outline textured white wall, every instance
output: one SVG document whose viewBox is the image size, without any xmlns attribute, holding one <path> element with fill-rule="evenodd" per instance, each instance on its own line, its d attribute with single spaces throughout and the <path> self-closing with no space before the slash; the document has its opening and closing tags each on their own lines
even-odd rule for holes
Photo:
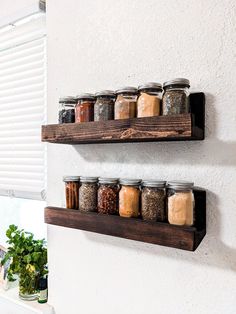
<svg viewBox="0 0 236 314">
<path fill-rule="evenodd" d="M 181 76 L 189 78 L 192 84 L 192 89 L 206 92 L 207 138 L 202 142 L 117 144 L 72 146 L 48 144 L 48 204 L 61 206 L 64 198 L 62 176 L 68 174 L 193 180 L 195 184 L 207 189 L 207 235 L 195 253 L 172 249 L 75 230 L 52 226 L 48 227 L 50 279 L 50 303 L 55 306 L 57 314 L 147 314 L 210 314 L 234 314 L 236 306 L 236 216 L 235 212 L 236 162 L 236 112 L 235 108 L 236 60 L 236 8 L 234 0 L 219 1 L 215 0 L 119 0 L 115 1 L 103 0 L 75 0 L 63 1 L 48 1 L 48 122 L 53 123 L 57 122 L 57 103 L 59 95 L 70 95 L 107 88 L 114 89 L 122 85 L 136 85 L 148 81 L 160 81 Z"/>
</svg>

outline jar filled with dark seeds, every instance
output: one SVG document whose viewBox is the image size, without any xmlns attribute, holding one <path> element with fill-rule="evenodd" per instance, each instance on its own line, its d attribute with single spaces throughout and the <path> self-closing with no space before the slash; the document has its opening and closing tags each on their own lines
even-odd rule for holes
<svg viewBox="0 0 236 314">
<path fill-rule="evenodd" d="M 58 120 L 59 124 L 66 123 L 74 123 L 75 121 L 75 110 L 76 98 L 71 96 L 66 96 L 68 97 L 61 97 L 59 100 L 59 113 Z"/>
<path fill-rule="evenodd" d="M 145 220 L 158 221 L 162 222 L 165 221 L 166 217 L 165 208 L 166 192 L 165 187 L 165 181 L 164 181 L 147 180 L 142 182 L 141 208 L 141 214 L 143 219 Z"/>
<path fill-rule="evenodd" d="M 190 83 L 188 79 L 181 78 L 177 78 L 164 83 L 163 85 L 164 91 L 162 103 L 162 111 L 163 115 L 172 115 L 189 113 L 190 112 L 189 101 L 189 91 Z"/>
<path fill-rule="evenodd" d="M 98 199 L 98 212 L 104 214 L 118 214 L 119 212 L 119 194 L 118 179 L 114 178 L 99 178 Z"/>
<path fill-rule="evenodd" d="M 88 212 L 92 212 L 97 211 L 97 192 L 98 188 L 97 181 L 98 181 L 97 177 L 81 177 L 80 179 L 81 185 L 79 191 L 79 210 L 81 211 Z"/>
<path fill-rule="evenodd" d="M 100 121 L 113 120 L 114 118 L 114 106 L 115 96 L 115 92 L 109 90 L 106 90 L 96 93 L 96 101 L 94 107 L 94 121 Z"/>
<path fill-rule="evenodd" d="M 63 178 L 64 183 L 65 181 L 65 186 L 66 204 L 66 208 L 71 209 L 78 209 L 79 207 L 79 183 L 80 177 L 78 176 L 67 176 Z"/>
</svg>

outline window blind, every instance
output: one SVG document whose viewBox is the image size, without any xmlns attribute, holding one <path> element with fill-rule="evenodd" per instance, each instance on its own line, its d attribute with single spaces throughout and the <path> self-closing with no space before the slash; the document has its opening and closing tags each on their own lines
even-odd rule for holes
<svg viewBox="0 0 236 314">
<path fill-rule="evenodd" d="M 45 199 L 45 147 L 41 142 L 41 125 L 46 121 L 46 60 L 45 13 L 38 13 L 10 25 L 0 28 L 0 195 L 4 195 L 34 199 Z"/>
</svg>

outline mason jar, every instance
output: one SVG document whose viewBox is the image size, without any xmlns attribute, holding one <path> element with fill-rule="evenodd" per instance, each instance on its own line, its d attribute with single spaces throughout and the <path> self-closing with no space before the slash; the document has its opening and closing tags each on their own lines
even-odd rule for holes
<svg viewBox="0 0 236 314">
<path fill-rule="evenodd" d="M 120 182 L 121 188 L 119 194 L 119 214 L 120 216 L 129 218 L 134 217 L 138 217 L 140 214 L 140 186 L 141 180 L 127 179 L 121 179 Z"/>
<path fill-rule="evenodd" d="M 68 96 L 64 97 L 60 97 L 59 100 L 59 109 L 58 120 L 59 124 L 66 123 L 74 123 L 75 121 L 75 112 L 76 98 L 72 96 Z"/>
<path fill-rule="evenodd" d="M 165 207 L 166 197 L 165 181 L 150 180 L 146 180 L 142 182 L 141 207 L 141 214 L 143 219 L 145 220 L 149 220 L 162 222 L 165 221 L 166 217 L 166 211 Z"/>
<path fill-rule="evenodd" d="M 161 113 L 161 104 L 162 86 L 160 83 L 156 83 L 152 82 L 151 83 L 147 83 L 138 87 L 139 94 L 137 102 L 137 117 L 146 117 L 159 116 Z"/>
<path fill-rule="evenodd" d="M 100 121 L 113 120 L 114 118 L 114 109 L 115 95 L 115 91 L 105 90 L 97 93 L 96 94 L 96 101 L 94 107 L 94 121 Z"/>
<path fill-rule="evenodd" d="M 75 107 L 75 122 L 78 123 L 85 122 L 89 122 L 94 120 L 94 112 L 95 96 L 91 94 L 87 93 L 86 93 L 84 94 L 83 94 L 76 96 L 77 100 L 77 103 Z"/>
<path fill-rule="evenodd" d="M 163 115 L 172 115 L 189 113 L 190 112 L 189 101 L 189 91 L 190 83 L 188 79 L 182 78 L 178 78 L 165 82 L 163 85 L 164 91 L 162 103 L 162 111 Z"/>
<path fill-rule="evenodd" d="M 89 212 L 93 212 L 97 211 L 97 196 L 98 184 L 97 186 L 98 178 L 96 177 L 81 177 L 80 179 L 81 185 L 79 191 L 79 209 L 80 211 Z"/>
<path fill-rule="evenodd" d="M 78 176 L 64 176 L 63 179 L 64 183 L 65 181 L 65 186 L 66 204 L 66 208 L 69 209 L 78 209 L 79 207 L 79 185 L 80 177 Z"/>
<path fill-rule="evenodd" d="M 118 184 L 119 180 L 116 178 L 99 178 L 98 199 L 98 212 L 104 214 L 119 214 L 119 188 Z"/>
<path fill-rule="evenodd" d="M 168 220 L 170 224 L 186 226 L 193 226 L 195 218 L 194 215 L 194 211 L 195 203 L 194 199 L 193 188 L 194 184 L 192 182 L 178 181 L 172 181 L 168 183 L 168 199 L 167 204 Z"/>
<path fill-rule="evenodd" d="M 136 117 L 137 107 L 137 94 L 138 92 L 137 88 L 133 87 L 125 87 L 116 91 L 117 99 L 116 97 L 115 106 L 115 119 L 125 119 L 134 118 Z"/>
</svg>

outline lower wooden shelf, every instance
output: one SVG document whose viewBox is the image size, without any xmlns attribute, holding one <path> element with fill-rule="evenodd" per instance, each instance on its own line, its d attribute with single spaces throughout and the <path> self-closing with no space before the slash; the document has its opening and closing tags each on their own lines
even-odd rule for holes
<svg viewBox="0 0 236 314">
<path fill-rule="evenodd" d="M 203 190 L 196 190 L 194 191 L 196 207 L 195 208 L 196 219 L 194 227 L 184 227 L 171 225 L 167 223 L 153 222 L 146 222 L 141 219 L 127 218 L 123 218 L 119 216 L 111 215 L 106 215 L 95 213 L 84 213 L 77 210 L 73 210 L 55 207 L 45 207 L 45 222 L 49 224 L 88 231 L 118 237 L 160 245 L 186 250 L 190 251 L 194 251 L 198 246 L 206 234 L 206 192 Z"/>
</svg>

